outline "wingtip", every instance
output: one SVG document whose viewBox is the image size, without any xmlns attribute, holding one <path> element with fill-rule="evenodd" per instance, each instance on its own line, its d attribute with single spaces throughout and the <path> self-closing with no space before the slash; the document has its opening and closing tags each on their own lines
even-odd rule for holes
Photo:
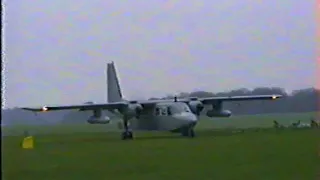
<svg viewBox="0 0 320 180">
<path fill-rule="evenodd" d="M 272 98 L 273 100 L 278 99 L 284 97 L 282 95 L 276 94 L 272 96 Z"/>
<path fill-rule="evenodd" d="M 40 108 L 33 108 L 23 107 L 19 109 L 30 111 L 36 112 L 41 111 L 47 111 L 47 108 L 46 107 Z"/>
<path fill-rule="evenodd" d="M 20 109 L 30 111 L 36 111 L 32 108 L 26 108 L 22 107 L 24 108 L 18 108 Z"/>
</svg>

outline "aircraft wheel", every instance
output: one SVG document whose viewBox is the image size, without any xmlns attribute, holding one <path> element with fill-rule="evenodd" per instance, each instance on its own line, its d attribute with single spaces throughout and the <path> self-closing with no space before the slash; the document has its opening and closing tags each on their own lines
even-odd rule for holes
<svg viewBox="0 0 320 180">
<path fill-rule="evenodd" d="M 185 129 L 181 132 L 182 136 L 187 137 L 193 137 L 191 138 L 195 137 L 195 133 L 193 129 L 189 128 L 191 129 Z"/>
<path fill-rule="evenodd" d="M 133 139 L 133 134 L 130 130 L 128 133 L 128 139 Z"/>
<path fill-rule="evenodd" d="M 127 132 L 123 132 L 121 136 L 122 140 L 133 139 L 133 133 L 129 131 Z"/>
</svg>

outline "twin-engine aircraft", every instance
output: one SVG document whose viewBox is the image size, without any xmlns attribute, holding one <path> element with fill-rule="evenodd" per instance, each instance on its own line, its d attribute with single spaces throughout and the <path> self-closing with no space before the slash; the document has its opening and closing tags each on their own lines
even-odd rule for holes
<svg viewBox="0 0 320 180">
<path fill-rule="evenodd" d="M 109 117 L 102 116 L 102 110 L 108 110 L 111 112 L 117 112 L 121 114 L 123 122 L 123 131 L 120 137 L 124 140 L 129 139 L 133 139 L 133 135 L 132 130 L 167 131 L 181 133 L 182 136 L 189 137 L 194 137 L 195 135 L 194 129 L 199 119 L 200 112 L 204 109 L 204 105 L 212 105 L 212 109 L 207 111 L 206 114 L 209 117 L 230 117 L 232 113 L 228 110 L 222 110 L 222 103 L 226 101 L 236 101 L 259 100 L 275 100 L 283 96 L 280 95 L 266 95 L 244 96 L 215 97 L 197 98 L 196 97 L 179 99 L 175 97 L 174 99 L 164 100 L 128 101 L 123 99 L 115 67 L 113 62 L 107 64 L 108 103 L 98 104 L 63 105 L 61 106 L 44 106 L 40 108 L 32 108 L 26 107 L 21 109 L 37 112 L 41 112 L 61 110 L 67 110 L 76 109 L 80 111 L 92 111 L 93 115 L 86 121 L 91 124 L 105 124 L 110 121 Z"/>
</svg>

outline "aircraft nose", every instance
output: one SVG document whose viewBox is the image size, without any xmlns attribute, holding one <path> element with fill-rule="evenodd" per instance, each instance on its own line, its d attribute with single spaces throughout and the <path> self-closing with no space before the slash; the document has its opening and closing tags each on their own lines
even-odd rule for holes
<svg viewBox="0 0 320 180">
<path fill-rule="evenodd" d="M 187 118 L 189 121 L 196 122 L 197 120 L 196 114 L 195 116 L 193 113 L 189 113 L 191 114 L 188 114 L 188 118 Z"/>
<path fill-rule="evenodd" d="M 197 122 L 197 116 L 192 113 L 180 113 L 182 114 L 175 115 L 175 118 L 191 122 Z"/>
</svg>

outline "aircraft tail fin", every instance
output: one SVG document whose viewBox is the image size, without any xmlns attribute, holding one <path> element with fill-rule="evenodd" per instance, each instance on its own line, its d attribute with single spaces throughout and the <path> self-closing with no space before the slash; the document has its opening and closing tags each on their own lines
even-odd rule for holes
<svg viewBox="0 0 320 180">
<path fill-rule="evenodd" d="M 114 64 L 114 62 L 112 62 L 107 64 L 107 94 L 108 102 L 117 102 L 122 101 L 122 95 L 119 82 L 116 71 Z"/>
</svg>

